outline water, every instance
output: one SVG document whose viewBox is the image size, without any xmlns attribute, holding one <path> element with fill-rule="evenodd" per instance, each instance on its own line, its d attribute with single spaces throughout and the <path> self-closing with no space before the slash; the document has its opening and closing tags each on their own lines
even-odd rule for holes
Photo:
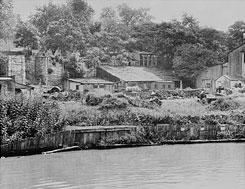
<svg viewBox="0 0 245 189">
<path fill-rule="evenodd" d="M 205 144 L 183 145 L 171 145 L 148 147 L 105 150 L 94 150 L 67 152 L 49 155 L 39 155 L 20 157 L 11 157 L 0 160 L 0 189 L 23 188 L 32 188 L 36 189 L 47 188 L 51 189 L 58 188 L 66 189 L 83 188 L 94 188 L 98 189 L 111 188 L 169 188 L 173 189 L 178 188 L 185 189 L 183 188 L 194 189 L 205 188 L 240 189 L 245 187 L 245 143 L 228 143 L 224 144 Z"/>
</svg>

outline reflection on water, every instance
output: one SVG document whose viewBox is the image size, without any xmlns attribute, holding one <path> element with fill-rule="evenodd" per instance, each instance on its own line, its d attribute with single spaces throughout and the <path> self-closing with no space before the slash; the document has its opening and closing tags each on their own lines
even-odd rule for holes
<svg viewBox="0 0 245 189">
<path fill-rule="evenodd" d="M 34 189 L 48 188 L 52 189 L 57 188 L 67 189 L 82 188 L 140 188 L 189 188 L 230 188 L 244 188 L 245 184 L 245 143 L 231 143 L 229 144 L 207 144 L 185 145 L 170 145 L 150 147 L 132 148 L 105 150 L 94 150 L 67 152 L 49 155 L 40 155 L 21 157 L 19 158 L 15 157 L 0 159 L 0 189 L 18 188 L 36 188 Z"/>
</svg>

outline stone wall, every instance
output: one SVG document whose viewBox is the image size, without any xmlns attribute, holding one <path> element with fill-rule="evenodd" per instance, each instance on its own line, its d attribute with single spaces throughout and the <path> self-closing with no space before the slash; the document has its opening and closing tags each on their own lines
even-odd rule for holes
<svg viewBox="0 0 245 189">
<path fill-rule="evenodd" d="M 26 70 L 25 65 L 25 56 L 23 55 L 9 55 L 8 58 L 8 71 L 7 75 L 10 76 L 15 76 L 15 80 L 16 82 L 21 84 L 25 84 L 26 73 L 25 70 Z"/>
<path fill-rule="evenodd" d="M 47 84 L 53 86 L 62 86 L 62 82 L 64 71 L 64 66 L 57 61 L 53 59 L 49 58 L 48 57 L 47 72 Z"/>
<path fill-rule="evenodd" d="M 37 84 L 41 83 L 42 84 L 46 84 L 52 86 L 62 86 L 62 81 L 64 72 L 64 68 L 62 64 L 61 64 L 56 60 L 46 56 L 32 56 L 27 59 L 27 70 L 26 68 L 27 76 L 27 80 L 29 80 L 30 84 Z"/>
</svg>

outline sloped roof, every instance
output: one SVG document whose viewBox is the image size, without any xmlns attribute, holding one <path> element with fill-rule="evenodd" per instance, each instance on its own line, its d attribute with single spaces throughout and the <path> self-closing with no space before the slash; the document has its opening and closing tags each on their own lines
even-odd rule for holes
<svg viewBox="0 0 245 189">
<path fill-rule="evenodd" d="M 228 52 L 228 54 L 240 48 L 241 47 L 242 47 L 241 51 L 244 52 L 245 50 L 245 41 L 244 43 L 236 47 Z"/>
<path fill-rule="evenodd" d="M 180 80 L 172 76 L 172 72 L 170 71 L 166 71 L 158 69 L 159 68 L 142 67 L 126 66 L 122 67 L 104 66 L 100 66 L 100 68 L 111 74 L 124 81 L 168 81 L 178 81 Z"/>
<path fill-rule="evenodd" d="M 231 75 L 227 76 L 229 75 L 223 75 L 218 78 L 219 79 L 221 77 L 225 77 L 230 80 L 233 81 L 238 81 L 236 80 L 245 81 L 245 78 L 241 76 L 229 76 Z"/>
<path fill-rule="evenodd" d="M 102 79 L 96 78 L 71 78 L 67 80 L 72 81 L 78 83 L 94 84 L 113 84 L 113 82 L 107 81 Z"/>
</svg>

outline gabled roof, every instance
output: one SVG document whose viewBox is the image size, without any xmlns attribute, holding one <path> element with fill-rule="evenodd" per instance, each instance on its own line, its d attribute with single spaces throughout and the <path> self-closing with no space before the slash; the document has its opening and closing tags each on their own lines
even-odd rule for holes
<svg viewBox="0 0 245 189">
<path fill-rule="evenodd" d="M 142 67 L 126 66 L 122 67 L 106 66 L 100 66 L 100 68 L 104 70 L 114 76 L 124 81 L 143 81 L 141 82 L 148 81 L 157 81 L 161 82 L 166 81 L 179 81 L 177 78 L 173 77 L 171 71 L 166 71 L 158 69 L 159 68 Z"/>
<path fill-rule="evenodd" d="M 230 76 L 226 75 L 223 75 L 218 78 L 216 79 L 222 78 L 220 77 L 224 77 L 232 81 L 239 81 L 237 80 L 241 81 L 245 81 L 245 78 L 241 76 L 232 76 L 228 75 Z"/>
<path fill-rule="evenodd" d="M 102 79 L 96 78 L 71 78 L 67 79 L 67 80 L 78 83 L 91 84 L 113 84 L 113 82 L 107 81 Z"/>
<path fill-rule="evenodd" d="M 245 50 L 245 41 L 244 43 L 233 49 L 228 52 L 228 54 L 243 46 L 244 46 L 242 50 L 243 53 Z"/>
</svg>

